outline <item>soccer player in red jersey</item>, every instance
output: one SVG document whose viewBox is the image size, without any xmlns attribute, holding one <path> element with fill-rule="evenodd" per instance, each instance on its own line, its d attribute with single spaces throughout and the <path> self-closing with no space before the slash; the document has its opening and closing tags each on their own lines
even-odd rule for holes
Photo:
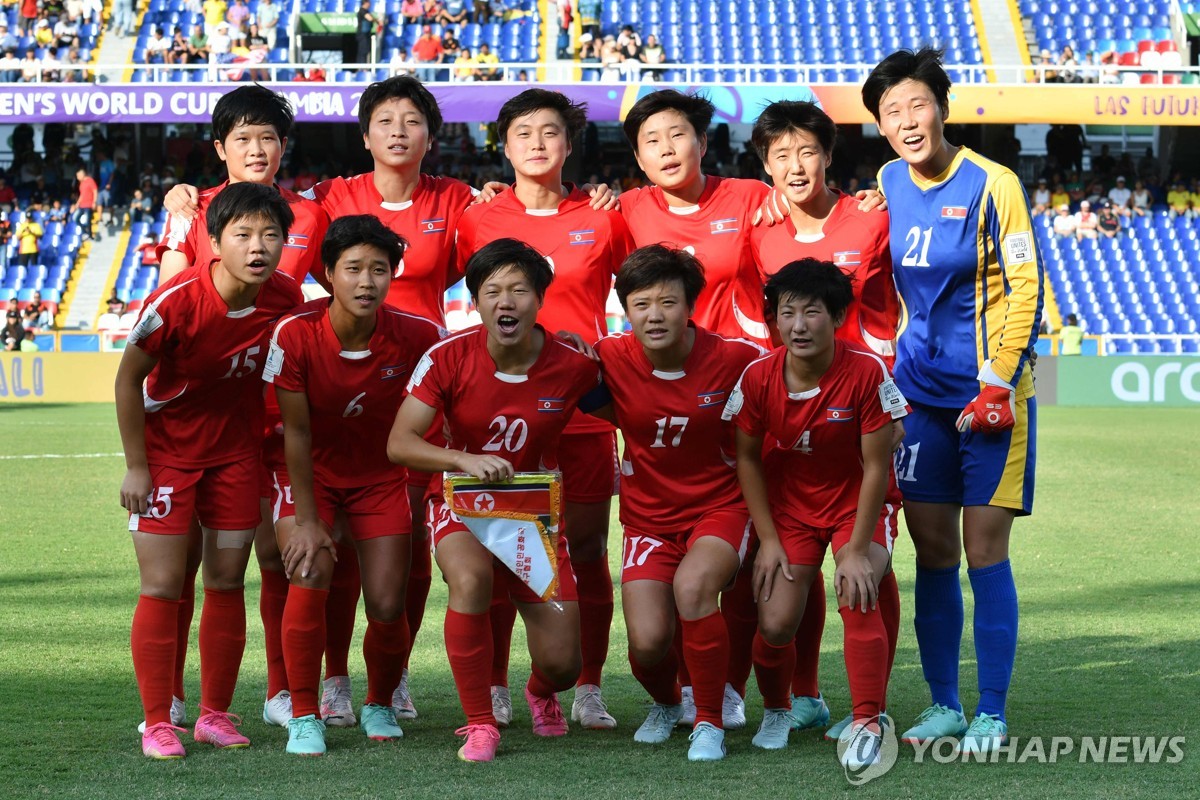
<svg viewBox="0 0 1200 800">
<path fill-rule="evenodd" d="M 227 181 L 199 194 L 193 207 L 169 217 L 158 251 L 161 260 L 160 283 L 192 265 L 207 265 L 213 257 L 203 212 L 221 191 L 242 182 L 273 186 L 295 114 L 284 96 L 258 85 L 240 87 L 222 96 L 214 106 L 212 120 L 214 147 L 227 168 Z M 288 585 L 276 543 L 269 504 L 272 492 L 271 474 L 276 468 L 283 469 L 283 447 L 278 408 L 272 391 L 267 391 L 266 437 L 263 446 L 263 467 L 260 473 L 261 520 L 256 533 L 255 550 L 261 575 L 260 612 L 264 629 L 267 660 L 267 686 L 263 717 L 268 724 L 285 725 L 292 715 L 279 632 Z M 325 272 L 320 267 L 320 246 L 329 218 L 316 203 L 288 190 L 277 188 L 295 215 L 278 269 L 301 284 L 309 274 L 325 284 Z M 181 614 L 180 651 L 177 661 L 176 697 L 183 698 L 182 677 L 194 594 L 193 577 L 189 577 L 183 592 L 186 613 Z M 196 550 L 189 575 L 194 576 L 199 554 Z M 199 529 L 193 526 L 193 543 L 198 547 Z M 353 604 L 357 603 L 357 581 L 355 577 Z"/>
<path fill-rule="evenodd" d="M 456 257 L 460 266 L 487 243 L 513 235 L 544 255 L 556 275 L 537 318 L 549 331 L 574 333 L 591 343 L 606 334 L 605 306 L 615 273 L 634 246 L 620 212 L 593 209 L 587 192 L 562 182 L 562 172 L 573 141 L 586 124 L 585 108 L 558 92 L 530 88 L 506 102 L 498 115 L 498 136 L 516 173 L 515 185 L 488 203 L 470 207 L 459 222 Z M 572 719 L 591 729 L 610 729 L 616 725 L 600 694 L 602 671 L 607 656 L 613 608 L 613 592 L 607 557 L 607 537 L 611 498 L 616 483 L 615 440 L 611 424 L 576 412 L 568 423 L 558 450 L 564 473 L 566 529 L 578 587 L 583 665 L 572 709 Z M 493 685 L 498 722 L 503 726 L 510 722 L 511 704 L 507 686 L 508 656 L 515 609 L 501 598 L 493 612 L 494 657 Z"/>
<path fill-rule="evenodd" d="M 455 471 L 468 473 L 485 482 L 502 482 L 518 471 L 538 471 L 556 468 L 558 438 L 575 408 L 591 411 L 608 404 L 597 364 L 535 323 L 553 272 L 543 255 L 514 239 L 502 239 L 483 247 L 466 266 L 466 281 L 484 323 L 443 340 L 426 353 L 415 370 L 387 445 L 391 460 L 427 472 Z M 488 690 L 493 648 L 489 610 L 494 591 L 511 597 L 525 621 L 533 669 L 524 692 L 532 713 L 534 733 L 541 736 L 564 736 L 568 727 L 555 693 L 574 685 L 580 669 L 579 620 L 575 583 L 563 537 L 559 541 L 561 610 L 548 605 L 498 562 L 446 506 L 438 478 L 430 489 L 428 514 L 437 560 L 450 590 L 445 625 L 445 646 L 468 724 L 457 732 L 467 738 L 458 755 L 466 761 L 491 761 L 500 738 Z M 440 410 L 444 414 L 450 443 L 439 449 L 422 438 Z M 546 398 L 558 401 L 546 409 Z"/>
<path fill-rule="evenodd" d="M 216 261 L 179 274 L 151 293 L 132 332 L 119 369 L 115 387 L 118 419 L 128 469 L 120 490 L 139 563 L 141 590 L 132 626 L 131 651 L 145 714 L 143 753 L 154 758 L 181 758 L 185 753 L 170 719 L 183 591 L 188 571 L 188 530 L 197 516 L 202 524 L 205 597 L 200 628 L 201 670 L 201 712 L 192 735 L 218 747 L 245 747 L 250 741 L 236 730 L 236 717 L 228 713 L 245 644 L 244 574 L 260 513 L 257 495 L 264 408 L 260 378 L 271 324 L 302 299 L 296 281 L 276 271 L 293 217 L 289 205 L 273 188 L 245 182 L 231 187 L 208 206 L 206 224 Z"/>
<path fill-rule="evenodd" d="M 733 426 L 721 419 L 722 407 L 745 367 L 766 351 L 749 341 L 722 337 L 688 321 L 696 300 L 706 284 L 702 266 L 687 252 L 653 244 L 635 251 L 623 264 L 615 287 L 633 330 L 601 339 L 596 348 L 626 448 L 621 462 L 620 517 L 625 531 L 621 587 L 632 671 L 655 701 L 634 739 L 648 744 L 665 741 L 683 714 L 673 641 L 676 615 L 681 619 L 683 650 L 692 677 L 697 716 L 688 755 L 690 760 L 720 760 L 725 754 L 722 708 L 729 657 L 729 635 L 718 609 L 719 592 L 733 581 L 751 542 L 750 520 L 734 470 Z"/>
<path fill-rule="evenodd" d="M 882 360 L 834 338 L 853 296 L 851 280 L 831 263 L 807 259 L 789 264 L 771 277 L 765 288 L 768 312 L 774 315 L 784 345 L 748 366 L 726 405 L 725 416 L 737 424 L 737 465 L 739 480 L 761 542 L 754 566 L 754 588 L 759 610 L 759 630 L 754 643 L 755 670 L 766 711 L 753 743 L 768 750 L 786 747 L 791 724 L 790 694 L 795 648 L 793 642 L 811 585 L 830 544 L 837 564 L 834 586 L 845 628 L 844 650 L 854 708 L 852 725 L 844 734 L 843 764 L 857 769 L 876 761 L 880 755 L 883 693 L 887 682 L 888 638 L 877 601 L 880 581 L 889 569 L 897 511 L 884 503 L 891 462 L 891 413 L 881 405 L 881 387 L 891 382 Z"/>
<path fill-rule="evenodd" d="M 856 349 L 877 354 L 890 369 L 896 356 L 894 342 L 899 316 L 898 301 L 892 275 L 888 215 L 878 210 L 863 210 L 858 200 L 826 186 L 826 169 L 830 166 L 837 130 L 833 120 L 812 102 L 780 101 L 765 107 L 755 124 L 751 139 L 777 192 L 782 195 L 790 215 L 779 224 L 754 228 L 751 248 L 763 282 L 785 265 L 805 257 L 835 263 L 852 281 L 854 297 L 835 336 Z M 829 710 L 818 689 L 817 660 L 824 623 L 824 581 L 815 581 L 796 640 L 797 658 L 793 684 L 792 708 L 794 730 L 815 727 L 828 722 Z M 898 586 L 891 571 L 880 582 L 880 607 L 888 631 L 889 659 L 894 658 L 900 615 Z M 902 498 L 891 473 L 886 502 L 899 509 Z M 853 718 L 849 715 L 827 731 L 826 737 L 835 741 Z M 896 420 L 892 442 L 897 445 L 903 437 L 903 424 Z"/>
<path fill-rule="evenodd" d="M 405 252 L 404 241 L 372 215 L 341 217 L 331 224 L 321 248 L 333 297 L 309 301 L 277 324 L 263 378 L 275 386 L 284 425 L 288 472 L 276 475 L 276 528 L 290 583 L 281 633 L 292 703 L 287 752 L 306 756 L 325 753 L 324 722 L 320 719 L 317 694 L 325 635 L 325 606 L 334 565 L 334 544 L 330 534 L 337 510 L 345 514 L 360 564 L 368 622 L 363 648 L 369 686 L 360 721 L 365 734 L 376 741 L 402 737 L 392 706 L 392 695 L 399 682 L 410 642 L 404 604 L 410 557 L 409 514 L 405 469 L 388 461 L 384 442 L 405 393 L 406 380 L 424 352 L 441 338 L 440 326 L 383 305 L 394 273 Z"/>
</svg>

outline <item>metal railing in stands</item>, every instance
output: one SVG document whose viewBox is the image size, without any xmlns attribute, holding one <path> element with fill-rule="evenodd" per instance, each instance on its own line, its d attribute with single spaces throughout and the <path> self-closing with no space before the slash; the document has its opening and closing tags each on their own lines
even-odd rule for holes
<svg viewBox="0 0 1200 800">
<path fill-rule="evenodd" d="M 574 83 L 576 70 L 601 72 L 602 82 L 621 83 L 652 80 L 657 73 L 672 82 L 693 84 L 710 83 L 762 83 L 765 71 L 795 71 L 795 82 L 808 84 L 837 83 L 859 83 L 875 65 L 868 63 L 813 64 L 677 63 L 639 67 L 636 76 L 618 69 L 607 69 L 600 63 L 553 61 L 548 62 L 502 62 L 494 65 L 418 64 L 410 63 L 343 64 L 303 62 L 253 64 L 249 62 L 187 65 L 149 64 L 91 64 L 83 66 L 56 65 L 44 72 L 58 73 L 59 78 L 44 74 L 31 83 L 63 83 L 68 73 L 80 76 L 76 83 L 120 83 L 128 69 L 149 71 L 154 82 L 170 82 L 170 73 L 177 71 L 203 71 L 210 81 L 229 80 L 228 72 L 263 70 L 275 79 L 281 69 L 300 73 L 318 67 L 326 72 L 326 82 L 334 82 L 336 71 L 387 70 L 393 74 L 412 72 L 437 82 L 463 82 L 454 73 L 463 69 L 494 71 L 504 80 L 515 81 L 523 69 L 531 82 L 537 79 L 536 70 L 545 70 L 543 82 Z M 1057 65 L 1015 65 L 946 64 L 946 68 L 958 84 L 1024 85 L 1043 82 L 1047 89 L 1079 85 L 1120 86 L 1142 85 L 1143 76 L 1153 76 L 1155 84 L 1163 84 L 1166 77 L 1200 85 L 1200 67 L 1191 66 L 1175 68 L 1098 65 L 1097 70 L 1104 80 L 1097 84 L 1045 82 L 1045 72 L 1061 70 Z M 857 79 L 848 81 L 826 81 L 826 72 L 857 73 Z M 15 66 L 7 72 L 20 73 L 21 67 Z"/>
</svg>

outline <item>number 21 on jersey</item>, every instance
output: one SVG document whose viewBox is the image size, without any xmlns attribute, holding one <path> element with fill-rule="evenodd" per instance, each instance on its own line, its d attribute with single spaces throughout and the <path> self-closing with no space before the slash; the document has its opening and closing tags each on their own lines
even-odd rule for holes
<svg viewBox="0 0 1200 800">
<path fill-rule="evenodd" d="M 929 267 L 928 255 L 932 233 L 932 227 L 921 229 L 915 226 L 910 229 L 906 235 L 907 248 L 901 262 L 904 267 Z"/>
</svg>

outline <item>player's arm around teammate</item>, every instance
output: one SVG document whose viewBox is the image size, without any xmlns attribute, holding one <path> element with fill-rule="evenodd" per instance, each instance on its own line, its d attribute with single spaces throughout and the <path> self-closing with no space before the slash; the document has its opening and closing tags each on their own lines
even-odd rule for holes
<svg viewBox="0 0 1200 800">
<path fill-rule="evenodd" d="M 341 217 L 331 225 L 321 249 L 333 298 L 312 301 L 279 322 L 276 328 L 265 378 L 275 385 L 283 418 L 287 476 L 275 475 L 276 485 L 291 484 L 276 501 L 277 532 L 284 565 L 291 582 L 284 614 L 282 638 L 292 700 L 288 753 L 323 755 L 325 746 L 316 693 L 325 641 L 324 621 L 335 552 L 329 532 L 337 513 L 343 514 L 360 566 L 368 624 L 364 644 L 368 688 L 360 722 L 365 734 L 375 741 L 402 737 L 391 703 L 410 644 L 404 606 L 410 559 L 409 515 L 404 469 L 391 464 L 386 457 L 385 437 L 403 398 L 405 380 L 425 349 L 438 339 L 438 326 L 384 306 L 393 273 L 404 254 L 404 241 L 371 215 Z"/>
<path fill-rule="evenodd" d="M 795 654 L 792 641 L 804 611 L 810 586 L 830 544 L 836 561 L 835 589 L 845 628 L 845 652 L 855 718 L 849 737 L 867 736 L 866 747 L 851 746 L 848 757 L 878 757 L 880 742 L 880 711 L 887 680 L 888 646 L 884 623 L 876 604 L 880 580 L 889 569 L 894 528 L 883 504 L 890 466 L 890 416 L 881 408 L 877 391 L 888 375 L 879 358 L 855 351 L 834 338 L 853 296 L 850 279 L 831 263 L 808 259 L 787 265 L 769 280 L 765 288 L 769 313 L 775 317 L 784 346 L 747 367 L 725 412 L 737 422 L 737 474 L 761 543 L 754 563 L 754 588 L 759 610 L 759 633 L 754 642 L 755 668 L 766 711 L 754 744 L 767 749 L 785 748 L 789 731 L 788 704 Z"/>
<path fill-rule="evenodd" d="M 484 324 L 447 338 L 427 352 L 418 365 L 388 441 L 388 456 L 397 463 L 427 472 L 461 471 L 487 482 L 503 482 L 516 472 L 554 468 L 558 436 L 576 406 L 590 410 L 604 404 L 597 365 L 536 325 L 537 314 L 554 273 L 539 252 L 513 239 L 501 239 L 482 248 L 466 265 L 467 284 Z M 524 692 L 533 716 L 535 735 L 558 736 L 567 733 L 567 724 L 555 694 L 573 684 L 580 670 L 579 615 L 564 537 L 559 539 L 561 610 L 545 603 L 511 575 L 448 509 L 435 479 L 427 512 L 437 560 L 450 590 L 445 630 L 447 653 L 468 724 L 458 732 L 468 738 L 458 754 L 467 761 L 492 761 L 499 739 L 489 691 L 492 645 L 489 609 L 495 588 L 512 597 L 525 622 L 533 670 Z M 444 412 L 449 432 L 449 447 L 439 449 L 423 438 L 439 409 Z"/>
<path fill-rule="evenodd" d="M 272 188 L 249 184 L 226 191 L 209 207 L 207 218 L 212 248 L 219 260 L 171 280 L 152 293 L 131 335 L 116 380 L 117 413 L 128 469 L 121 491 L 122 505 L 127 509 L 142 582 L 131 638 L 133 660 L 146 717 L 143 752 L 151 758 L 179 758 L 185 754 L 169 718 L 178 636 L 179 599 L 186 573 L 189 528 L 193 517 L 199 517 L 203 530 L 203 563 L 206 600 L 201 621 L 201 712 L 194 731 L 195 740 L 221 747 L 247 747 L 229 711 L 245 641 L 243 579 L 259 511 L 255 474 L 263 417 L 261 367 L 270 322 L 301 299 L 292 278 L 274 274 L 294 215 Z"/>
</svg>

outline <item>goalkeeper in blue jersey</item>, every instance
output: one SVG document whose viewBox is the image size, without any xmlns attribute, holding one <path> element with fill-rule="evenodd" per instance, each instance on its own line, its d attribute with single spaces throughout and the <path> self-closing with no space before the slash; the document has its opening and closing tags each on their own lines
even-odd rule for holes
<svg viewBox="0 0 1200 800">
<path fill-rule="evenodd" d="M 985 753 L 1007 740 L 1005 705 L 1016 653 L 1018 606 L 1008 550 L 1013 518 L 1031 513 L 1034 484 L 1036 408 L 1030 361 L 1043 307 L 1043 267 L 1032 229 L 1028 199 L 1016 176 L 1006 168 L 943 138 L 951 83 L 936 49 L 892 53 L 871 72 L 862 89 L 864 103 L 899 158 L 882 166 L 878 180 L 891 212 L 890 241 L 895 280 L 906 313 L 897 344 L 895 380 L 914 410 L 906 419 L 906 437 L 897 455 L 896 472 L 917 557 L 914 623 L 925 676 L 933 701 L 901 739 L 913 742 L 962 735 L 961 750 Z M 958 666 L 964 614 L 958 563 L 965 548 L 975 605 L 974 636 L 978 665 L 979 701 L 969 726 L 958 697 Z"/>
</svg>

